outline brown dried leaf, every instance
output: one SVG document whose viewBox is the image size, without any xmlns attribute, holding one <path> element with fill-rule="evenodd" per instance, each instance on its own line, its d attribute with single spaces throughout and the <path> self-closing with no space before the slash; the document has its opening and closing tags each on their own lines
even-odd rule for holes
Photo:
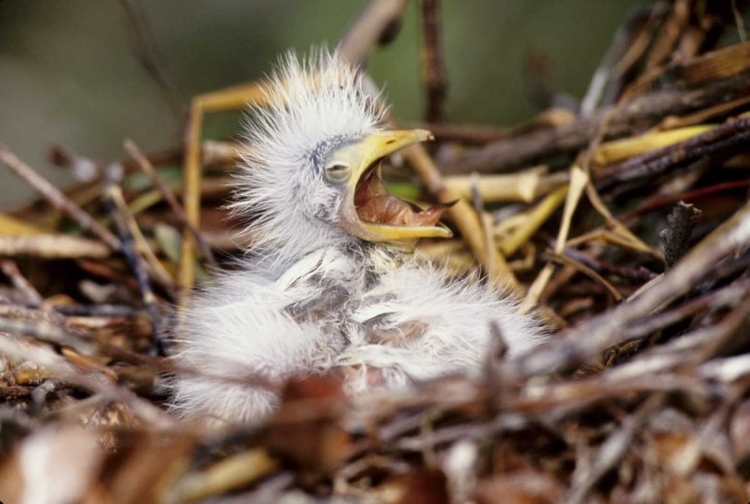
<svg viewBox="0 0 750 504">
<path fill-rule="evenodd" d="M 299 380 L 292 380 L 287 384 L 284 392 L 282 405 L 269 424 L 267 434 L 262 440 L 270 451 L 288 459 L 303 470 L 312 475 L 328 474 L 352 454 L 353 442 L 350 434 L 339 424 L 339 419 L 346 405 L 346 396 L 343 390 L 343 375 L 312 376 Z"/>
</svg>

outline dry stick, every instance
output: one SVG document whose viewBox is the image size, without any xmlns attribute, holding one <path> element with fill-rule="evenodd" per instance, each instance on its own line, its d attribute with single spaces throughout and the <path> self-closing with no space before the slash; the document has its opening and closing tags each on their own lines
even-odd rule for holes
<svg viewBox="0 0 750 504">
<path fill-rule="evenodd" d="M 622 111 L 630 95 L 631 89 L 627 89 L 617 106 L 607 110 L 589 142 L 586 150 L 579 155 L 582 171 L 586 177 L 585 190 L 590 203 L 615 231 L 618 234 L 627 240 L 646 246 L 623 225 L 613 217 L 611 213 L 602 200 L 598 192 L 591 182 L 591 171 L 590 166 L 592 157 L 603 141 L 612 122 Z M 551 277 L 552 271 L 551 265 L 546 265 L 533 284 L 532 294 L 536 293 L 538 300 Z M 561 256 L 566 243 L 559 243 L 559 238 L 555 251 Z M 530 294 L 525 301 L 526 309 L 536 300 Z M 614 287 L 611 291 L 619 302 L 621 297 Z M 581 199 L 575 201 L 571 212 L 574 211 Z M 562 235 L 562 225 L 560 231 Z"/>
<path fill-rule="evenodd" d="M 155 345 L 159 355 L 165 355 L 165 343 L 162 336 L 160 315 L 157 304 L 146 269 L 145 261 L 137 252 L 133 237 L 126 218 L 117 204 L 117 198 L 115 193 L 120 190 L 117 184 L 117 177 L 114 173 L 114 169 L 104 175 L 107 177 L 105 189 L 106 201 L 109 211 L 120 235 L 123 246 L 122 251 L 136 278 L 142 299 L 151 318 L 153 328 Z"/>
<path fill-rule="evenodd" d="M 40 309 L 28 308 L 16 305 L 0 305 L 0 332 L 18 335 L 29 335 L 41 340 L 73 347 L 86 354 L 91 354 L 93 350 L 91 342 L 87 340 L 84 334 L 69 327 L 66 319 L 61 315 L 53 311 Z"/>
<path fill-rule="evenodd" d="M 597 186 L 600 190 L 610 188 L 616 185 L 659 176 L 675 168 L 686 166 L 702 158 L 744 150 L 750 137 L 750 117 L 744 117 L 723 124 L 707 132 L 678 143 L 637 156 L 615 165 L 610 165 L 597 174 Z"/>
<path fill-rule="evenodd" d="M 713 310 L 727 306 L 734 306 L 746 296 L 750 285 L 750 279 L 744 279 L 735 282 L 727 286 L 689 301 L 671 310 L 652 315 L 640 320 L 626 329 L 628 339 L 642 338 L 658 330 L 674 324 L 709 307 Z"/>
<path fill-rule="evenodd" d="M 748 323 L 748 318 L 750 315 L 750 296 L 746 295 L 744 300 L 737 305 L 734 310 L 721 321 L 716 327 L 721 327 L 724 329 L 709 341 L 700 351 L 693 354 L 686 360 L 685 365 L 702 363 L 719 356 L 724 352 L 730 350 L 734 350 L 741 344 L 738 340 L 745 342 L 747 339 L 749 330 Z"/>
<path fill-rule="evenodd" d="M 127 388 L 82 373 L 64 358 L 45 346 L 27 345 L 9 338 L 0 338 L 0 354 L 8 356 L 21 362 L 34 362 L 47 370 L 55 373 L 55 377 L 64 379 L 69 383 L 106 396 L 111 400 L 120 401 L 130 407 L 134 413 L 148 425 L 157 428 L 173 426 L 175 422 L 167 413 L 151 403 L 141 398 Z"/>
<path fill-rule="evenodd" d="M 484 246 L 487 251 L 495 246 L 493 236 L 491 218 L 484 211 L 484 204 L 480 193 L 477 187 L 478 175 L 474 175 L 471 190 L 471 199 L 473 208 L 476 216 L 480 223 L 481 227 L 482 236 L 484 240 Z M 496 267 L 491 254 L 485 267 L 486 273 L 489 278 L 496 278 L 497 274 Z"/>
<path fill-rule="evenodd" d="M 654 394 L 642 404 L 634 414 L 627 417 L 619 428 L 602 443 L 593 460 L 589 463 L 576 463 L 576 469 L 572 476 L 572 483 L 565 501 L 568 504 L 584 503 L 588 494 L 597 482 L 609 471 L 616 467 L 629 450 L 632 449 L 633 441 L 638 431 L 648 420 L 649 416 L 663 404 L 665 398 L 664 394 Z"/>
<path fill-rule="evenodd" d="M 641 245 L 645 248 L 650 248 L 616 219 L 614 218 L 609 209 L 603 201 L 596 187 L 592 184 L 591 177 L 591 161 L 596 151 L 598 150 L 609 130 L 613 121 L 621 114 L 633 92 L 633 85 L 625 90 L 618 104 L 614 107 L 608 110 L 599 124 L 595 133 L 588 144 L 587 149 L 579 156 L 583 170 L 589 178 L 586 187 L 586 194 L 588 199 L 594 208 L 606 221 L 608 225 L 612 227 L 614 232 L 629 241 Z M 660 255 L 658 251 L 654 250 L 655 255 Z"/>
<path fill-rule="evenodd" d="M 54 306 L 54 310 L 61 314 L 66 316 L 83 317 L 106 317 L 119 318 L 124 317 L 129 318 L 133 318 L 137 317 L 143 313 L 142 309 L 137 308 L 127 305 L 99 304 L 94 305 L 60 305 Z"/>
<path fill-rule="evenodd" d="M 457 125 L 426 123 L 418 123 L 415 127 L 430 130 L 439 141 L 451 141 L 468 144 L 483 145 L 491 142 L 521 137 L 535 131 L 549 130 L 573 123 L 578 118 L 574 113 L 566 109 L 555 108 L 543 111 L 527 121 L 513 127 L 503 128 L 481 125 Z"/>
<path fill-rule="evenodd" d="M 0 236 L 0 256 L 14 256 L 25 255 L 47 259 L 59 259 L 92 258 L 101 259 L 111 256 L 111 249 L 100 241 L 64 235 L 48 234 L 26 236 Z"/>
<path fill-rule="evenodd" d="M 706 196 L 715 194 L 724 191 L 743 188 L 750 186 L 750 180 L 739 180 L 741 181 L 725 182 L 716 184 L 706 187 L 666 197 L 652 201 L 647 201 L 634 209 L 617 218 L 625 225 L 630 226 L 636 223 L 639 216 L 649 213 L 669 205 L 675 204 L 681 201 L 691 201 Z"/>
<path fill-rule="evenodd" d="M 669 271 L 687 252 L 691 235 L 694 227 L 702 214 L 702 212 L 691 204 L 687 204 L 680 202 L 668 216 L 668 228 L 663 230 L 659 235 L 665 251 L 665 255 L 666 271 Z"/>
<path fill-rule="evenodd" d="M 108 193 L 129 228 L 131 235 L 136 246 L 136 250 L 140 252 L 145 260 L 146 271 L 166 289 L 174 298 L 174 281 L 171 275 L 161 263 L 155 254 L 139 227 L 128 207 L 126 203 L 120 187 L 115 185 Z"/>
<path fill-rule="evenodd" d="M 11 151 L 4 145 L 0 143 L 0 161 L 38 192 L 56 208 L 72 218 L 85 230 L 89 231 L 98 237 L 113 250 L 119 251 L 121 247 L 119 240 L 98 222 L 55 187 L 37 173 L 29 166 L 24 163 Z"/>
<path fill-rule="evenodd" d="M 612 294 L 616 301 L 620 302 L 623 298 L 622 294 L 609 282 L 591 268 L 574 258 L 562 253 L 558 253 L 553 250 L 546 252 L 552 260 L 573 267 L 579 272 L 587 276 L 604 287 L 608 291 Z"/>
<path fill-rule="evenodd" d="M 527 203 L 531 203 L 555 189 L 566 184 L 570 175 L 566 172 L 556 172 L 548 175 L 546 167 L 536 167 L 511 174 L 481 175 L 475 184 L 475 175 L 450 176 L 443 179 L 447 187 L 457 194 L 467 198 L 471 196 L 472 190 L 476 187 L 485 202 L 494 203 L 508 201 L 519 201 Z"/>
<path fill-rule="evenodd" d="M 653 46 L 645 64 L 645 70 L 647 75 L 652 70 L 658 69 L 673 53 L 673 49 L 677 43 L 679 38 L 683 31 L 690 22 L 690 13 L 692 0 L 675 0 L 672 4 L 672 9 L 670 14 L 658 28 L 655 39 L 652 43 Z"/>
<path fill-rule="evenodd" d="M 146 174 L 165 199 L 181 224 L 187 227 L 193 235 L 204 257 L 214 269 L 218 270 L 219 266 L 210 248 L 205 241 L 200 230 L 195 227 L 187 218 L 182 208 L 171 191 L 161 179 L 155 169 L 137 146 L 132 140 L 129 139 L 124 142 L 124 148 Z"/>
<path fill-rule="evenodd" d="M 362 62 L 377 45 L 385 45 L 394 39 L 399 31 L 407 0 L 376 0 L 368 3 L 346 30 L 337 45 L 337 50 L 344 59 L 358 64 Z"/>
<path fill-rule="evenodd" d="M 563 215 L 558 232 L 555 250 L 558 254 L 562 254 L 569 234 L 572 218 L 582 196 L 584 188 L 589 184 L 589 176 L 578 167 L 574 165 L 570 169 L 570 181 L 567 192 L 563 211 Z M 530 287 L 524 300 L 521 306 L 522 311 L 526 312 L 530 311 L 537 306 L 540 298 L 555 269 L 554 265 L 549 261 L 545 266 L 538 274 Z"/>
<path fill-rule="evenodd" d="M 440 22 L 440 11 L 439 0 L 421 0 L 423 33 L 423 46 L 422 55 L 424 80 L 427 88 L 425 121 L 439 124 L 445 122 L 446 117 L 445 108 L 445 97 L 447 89 L 446 73 L 443 61 Z"/>
<path fill-rule="evenodd" d="M 440 163 L 440 171 L 445 174 L 470 173 L 474 171 L 485 173 L 507 170 L 516 166 L 533 164 L 547 157 L 579 150 L 588 145 L 613 108 L 607 108 L 587 118 L 580 118 L 572 123 L 553 128 L 533 131 L 526 134 L 492 143 L 479 150 L 457 159 Z M 666 116 L 688 114 L 707 107 L 730 102 L 747 96 L 750 91 L 750 74 L 739 75 L 710 83 L 703 89 L 681 91 L 669 90 L 656 92 L 635 98 L 620 106 L 622 111 L 611 119 L 604 140 L 643 130 L 658 124 Z"/>
<path fill-rule="evenodd" d="M 185 136 L 183 201 L 186 220 L 199 230 L 202 170 L 201 149 L 201 142 L 203 115 L 207 113 L 238 109 L 245 107 L 250 104 L 263 104 L 267 97 L 263 90 L 263 83 L 255 82 L 246 85 L 242 85 L 197 96 L 192 99 Z M 193 236 L 189 228 L 184 228 L 178 275 L 179 290 L 184 294 L 192 288 L 194 280 L 194 249 Z M 185 297 L 181 296 L 180 301 L 184 303 Z"/>
<path fill-rule="evenodd" d="M 736 26 L 737 24 L 737 29 L 741 42 L 745 42 L 747 39 L 747 35 L 745 30 L 744 21 L 742 16 L 742 12 L 738 9 L 737 4 L 737 0 L 731 0 L 731 5 L 733 14 L 735 21 Z"/>
<path fill-rule="evenodd" d="M 183 201 L 185 208 L 186 222 L 190 222 L 194 227 L 199 228 L 200 208 L 200 189 L 202 174 L 202 169 L 200 155 L 200 148 L 203 114 L 199 99 L 195 97 L 191 103 L 185 140 Z M 194 246 L 189 228 L 185 228 L 183 233 L 177 279 L 180 303 L 184 302 L 186 293 L 192 288 L 194 280 L 193 250 Z"/>
<path fill-rule="evenodd" d="M 447 211 L 450 215 L 473 254 L 483 266 L 486 272 L 495 271 L 496 275 L 489 279 L 496 285 L 503 287 L 510 287 L 516 294 L 521 294 L 523 289 L 508 265 L 506 260 L 495 247 L 487 248 L 481 223 L 470 203 L 465 200 L 456 197 L 445 185 L 437 169 L 423 146 L 419 145 L 414 145 L 403 151 L 405 157 L 411 164 L 424 183 L 427 189 L 439 203 L 447 203 L 458 201 Z"/>
<path fill-rule="evenodd" d="M 596 110 L 613 75 L 622 74 L 625 69 L 621 67 L 622 62 L 632 62 L 632 58 L 626 58 L 636 45 L 634 43 L 642 38 L 650 23 L 653 19 L 652 12 L 655 6 L 638 6 L 631 11 L 625 21 L 618 29 L 602 61 L 596 70 L 585 95 L 581 102 L 580 113 L 582 117 L 590 117 Z"/>
<path fill-rule="evenodd" d="M 527 376 L 558 371 L 573 366 L 590 362 L 601 354 L 605 349 L 623 341 L 628 335 L 623 329 L 636 320 L 645 316 L 664 303 L 686 293 L 710 272 L 718 258 L 728 255 L 738 248 L 750 244 L 750 202 L 726 222 L 705 238 L 684 257 L 661 281 L 631 301 L 590 319 L 577 328 L 569 331 L 561 338 L 531 354 L 519 357 L 512 363 L 518 376 Z"/>
<path fill-rule="evenodd" d="M 625 266 L 618 266 L 604 262 L 597 258 L 577 249 L 565 247 L 564 254 L 565 255 L 585 265 L 600 274 L 607 273 L 637 282 L 643 283 L 651 280 L 658 275 L 644 268 L 636 269 Z M 549 246 L 554 247 L 554 243 Z"/>
<path fill-rule="evenodd" d="M 44 303 L 44 299 L 34 287 L 22 274 L 14 261 L 8 259 L 0 260 L 0 269 L 11 281 L 17 290 L 21 292 L 26 299 L 28 306 L 36 308 L 42 306 Z"/>
<path fill-rule="evenodd" d="M 426 129 L 432 132 L 436 139 L 441 142 L 455 142 L 470 145 L 483 145 L 495 141 L 508 138 L 512 135 L 514 129 L 484 126 L 446 124 L 426 123 L 413 125 L 422 129 Z"/>
</svg>

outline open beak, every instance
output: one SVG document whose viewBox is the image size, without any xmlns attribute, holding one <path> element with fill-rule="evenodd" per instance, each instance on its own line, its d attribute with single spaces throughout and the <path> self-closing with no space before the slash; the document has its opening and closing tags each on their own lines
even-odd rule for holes
<svg viewBox="0 0 750 504">
<path fill-rule="evenodd" d="M 451 205 L 438 205 L 423 209 L 388 193 L 381 180 L 380 162 L 386 157 L 407 146 L 434 138 L 430 132 L 425 130 L 376 131 L 355 144 L 348 145 L 342 149 L 342 154 L 351 161 L 352 175 L 346 185 L 347 195 L 347 203 L 342 210 L 343 224 L 348 232 L 365 240 L 377 242 L 392 242 L 413 241 L 423 238 L 450 238 L 452 234 L 451 230 L 439 222 L 440 217 Z"/>
</svg>

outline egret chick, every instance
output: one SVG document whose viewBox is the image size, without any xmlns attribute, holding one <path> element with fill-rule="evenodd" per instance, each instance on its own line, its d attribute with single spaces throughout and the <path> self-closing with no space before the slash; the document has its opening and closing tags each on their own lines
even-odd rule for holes
<svg viewBox="0 0 750 504">
<path fill-rule="evenodd" d="M 267 84 L 268 105 L 252 110 L 247 130 L 250 152 L 240 166 L 234 211 L 250 216 L 254 245 L 239 270 L 224 274 L 191 301 L 178 323 L 176 364 L 204 371 L 207 376 L 179 375 L 172 384 L 173 410 L 185 417 L 199 416 L 232 423 L 262 421 L 276 406 L 279 398 L 268 389 L 237 383 L 244 377 L 259 377 L 279 384 L 287 378 L 344 369 L 348 394 L 357 395 L 375 388 L 402 388 L 449 373 L 479 374 L 490 339 L 490 324 L 498 323 L 512 354 L 527 351 L 543 340 L 543 330 L 532 316 L 520 314 L 514 300 L 488 286 L 468 281 L 452 282 L 440 268 L 414 258 L 410 251 L 419 238 L 449 238 L 452 232 L 439 221 L 445 205 L 421 209 L 388 193 L 380 178 L 380 161 L 402 148 L 433 137 L 425 130 L 389 131 L 382 126 L 383 112 L 364 91 L 361 76 L 336 56 L 322 51 L 305 62 L 289 54 Z M 233 378 L 230 383 L 215 379 L 222 376 Z"/>
</svg>

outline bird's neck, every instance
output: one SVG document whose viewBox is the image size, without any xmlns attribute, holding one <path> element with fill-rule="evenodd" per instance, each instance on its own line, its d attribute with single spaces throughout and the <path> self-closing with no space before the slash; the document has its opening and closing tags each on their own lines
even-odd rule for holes
<svg viewBox="0 0 750 504">
<path fill-rule="evenodd" d="M 402 244 L 362 242 L 360 246 L 356 248 L 355 254 L 359 255 L 361 261 L 366 270 L 377 276 L 400 267 L 414 257 L 413 253 L 415 244 Z"/>
<path fill-rule="evenodd" d="M 358 239 L 345 240 L 338 237 L 338 239 L 322 240 L 316 243 L 307 243 L 298 240 L 294 245 L 290 244 L 284 247 L 271 247 L 255 250 L 256 257 L 262 258 L 257 262 L 269 265 L 270 269 L 282 271 L 308 255 L 330 247 L 340 250 L 356 261 L 361 263 L 364 268 L 376 274 L 381 274 L 399 267 L 413 258 L 417 240 L 412 241 L 381 243 L 363 241 Z"/>
<path fill-rule="evenodd" d="M 403 254 L 412 255 L 416 247 L 418 240 L 407 240 L 403 241 L 387 243 L 381 243 L 377 245 L 388 253 L 395 254 Z"/>
</svg>

